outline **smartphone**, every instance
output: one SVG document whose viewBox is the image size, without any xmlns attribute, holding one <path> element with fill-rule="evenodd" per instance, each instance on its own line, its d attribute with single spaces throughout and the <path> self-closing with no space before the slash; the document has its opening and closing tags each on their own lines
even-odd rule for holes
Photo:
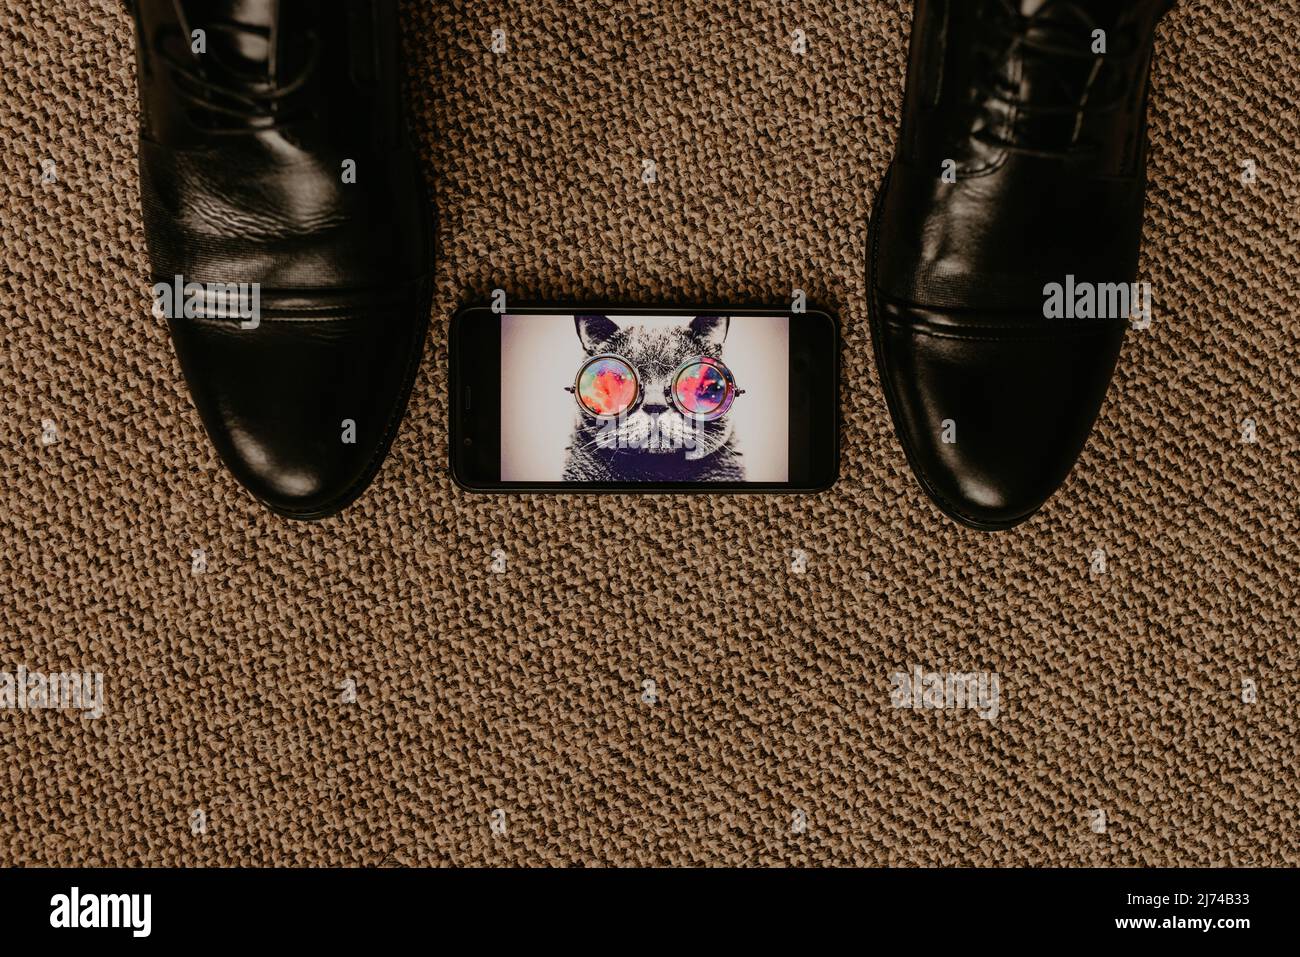
<svg viewBox="0 0 1300 957">
<path fill-rule="evenodd" d="M 478 305 L 462 308 L 452 319 L 450 334 L 450 447 L 452 475 L 461 486 L 472 491 L 657 492 L 816 492 L 833 486 L 839 470 L 839 329 L 833 316 L 818 310 L 795 312 L 780 308 L 518 306 L 502 311 Z"/>
</svg>

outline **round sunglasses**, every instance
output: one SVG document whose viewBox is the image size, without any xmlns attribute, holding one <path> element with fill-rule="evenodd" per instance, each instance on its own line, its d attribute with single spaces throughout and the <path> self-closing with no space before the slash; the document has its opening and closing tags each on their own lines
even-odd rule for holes
<svg viewBox="0 0 1300 957">
<path fill-rule="evenodd" d="M 565 389 L 573 394 L 583 411 L 599 419 L 609 419 L 628 414 L 639 408 L 644 400 L 644 388 L 635 367 L 626 359 L 615 353 L 594 355 L 585 361 L 578 371 L 574 385 Z M 703 422 L 716 420 L 727 413 L 737 397 L 745 393 L 737 388 L 734 377 L 725 364 L 713 357 L 699 356 L 687 360 L 678 367 L 664 391 L 664 396 L 672 407 L 684 417 Z"/>
</svg>

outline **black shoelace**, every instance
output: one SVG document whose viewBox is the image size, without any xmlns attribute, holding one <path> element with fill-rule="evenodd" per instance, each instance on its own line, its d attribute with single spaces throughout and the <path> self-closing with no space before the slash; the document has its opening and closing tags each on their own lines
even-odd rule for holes
<svg viewBox="0 0 1300 957">
<path fill-rule="evenodd" d="M 1087 118 L 1092 115 L 1110 113 L 1120 109 L 1127 95 L 1122 83 L 1114 82 L 1128 72 L 1125 68 L 1138 50 L 1131 37 L 1119 30 L 1107 31 L 1107 53 L 1093 53 L 1093 32 L 1097 25 L 1088 12 L 1069 0 L 1050 0 L 1031 15 L 1022 14 L 1012 0 L 986 0 L 976 45 L 989 59 L 975 88 L 981 112 L 990 121 L 975 134 L 982 142 L 1012 152 L 1058 159 L 1097 150 L 1097 145 L 1080 139 Z M 1024 142 L 1017 124 L 995 114 L 995 103 L 1013 109 L 1016 117 L 1029 119 L 1074 116 L 1068 142 L 1052 145 Z M 1008 81 L 1006 67 L 1016 62 L 1032 64 L 1038 76 L 1056 69 L 1060 74 L 1051 101 L 1029 102 L 1020 88 Z"/>
<path fill-rule="evenodd" d="M 314 73 L 319 56 L 318 36 L 310 30 L 301 35 L 306 47 L 302 65 L 289 77 L 281 79 L 274 68 L 275 50 L 271 49 L 263 76 L 253 76 L 222 62 L 215 50 L 199 55 L 190 46 L 193 24 L 185 12 L 182 0 L 172 0 L 181 29 L 179 36 L 162 34 L 154 48 L 173 73 L 178 94 L 187 104 L 206 133 L 233 135 L 284 128 L 300 118 L 301 111 L 289 108 L 289 98 L 306 86 Z M 267 29 L 232 21 L 213 20 L 202 23 L 202 28 L 210 34 L 238 37 L 241 33 L 250 34 L 269 47 L 276 41 Z M 178 43 L 185 48 L 182 54 L 173 49 Z"/>
</svg>

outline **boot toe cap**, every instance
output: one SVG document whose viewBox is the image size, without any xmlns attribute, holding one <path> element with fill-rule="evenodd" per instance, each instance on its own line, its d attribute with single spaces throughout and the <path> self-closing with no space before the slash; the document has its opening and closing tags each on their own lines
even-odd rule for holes
<svg viewBox="0 0 1300 957">
<path fill-rule="evenodd" d="M 208 434 L 227 467 L 248 491 L 275 513 L 288 518 L 315 519 L 335 514 L 361 494 L 373 479 L 396 432 L 422 350 L 427 310 L 416 296 L 395 306 L 357 308 L 325 319 L 264 318 L 256 329 L 243 329 L 228 321 L 184 319 L 171 322 L 172 336 L 189 388 Z"/>
<path fill-rule="evenodd" d="M 967 526 L 982 530 L 1009 529 L 1032 517 L 1066 479 L 1080 453 L 1100 410 L 1118 356 L 1124 325 L 1105 322 L 1057 329 L 1027 322 L 1017 327 L 989 323 L 942 326 L 904 311 L 889 314 L 878 329 L 880 370 L 897 430 L 911 464 L 927 493 L 946 514 Z"/>
</svg>

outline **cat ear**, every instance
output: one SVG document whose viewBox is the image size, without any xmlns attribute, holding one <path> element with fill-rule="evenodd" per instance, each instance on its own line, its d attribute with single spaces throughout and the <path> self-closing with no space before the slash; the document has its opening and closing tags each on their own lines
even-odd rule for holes
<svg viewBox="0 0 1300 957">
<path fill-rule="evenodd" d="M 691 333 L 705 346 L 721 346 L 727 336 L 729 328 L 729 318 L 716 316 L 698 316 L 691 321 L 689 328 Z"/>
<path fill-rule="evenodd" d="M 618 326 L 606 316 L 596 315 L 575 315 L 575 324 L 578 336 L 585 350 L 591 354 L 598 353 L 603 347 L 618 331 Z"/>
</svg>

